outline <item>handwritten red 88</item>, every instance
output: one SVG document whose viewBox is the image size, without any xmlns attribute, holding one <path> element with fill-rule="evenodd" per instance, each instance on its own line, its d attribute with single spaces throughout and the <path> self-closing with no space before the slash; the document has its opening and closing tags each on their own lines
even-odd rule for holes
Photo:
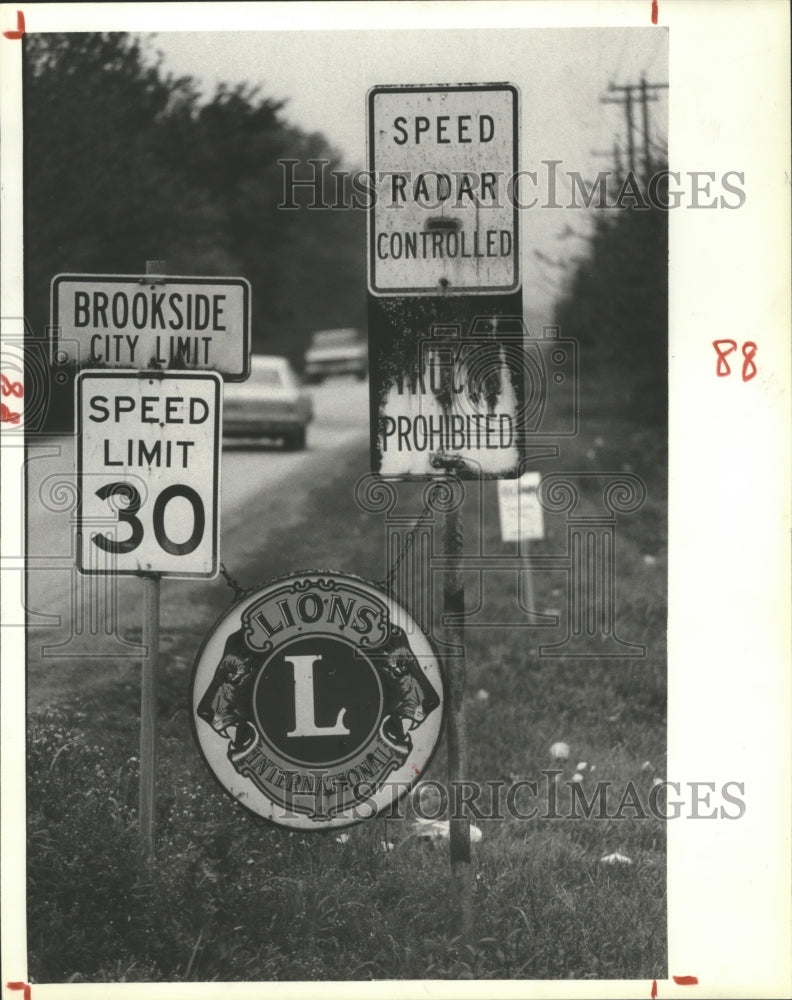
<svg viewBox="0 0 792 1000">
<path fill-rule="evenodd" d="M 726 358 L 738 348 L 737 342 L 731 339 L 720 339 L 712 342 L 718 356 L 717 360 L 716 373 L 719 378 L 731 375 L 731 368 Z M 745 341 L 742 345 L 742 352 L 743 358 L 741 374 L 743 383 L 749 381 L 757 375 L 757 368 L 754 358 L 758 349 L 756 343 L 752 341 Z"/>
</svg>

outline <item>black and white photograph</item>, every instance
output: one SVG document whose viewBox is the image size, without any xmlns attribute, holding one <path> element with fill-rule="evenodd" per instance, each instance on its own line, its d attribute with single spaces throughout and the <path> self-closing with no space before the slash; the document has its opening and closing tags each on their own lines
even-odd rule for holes
<svg viewBox="0 0 792 1000">
<path fill-rule="evenodd" d="M 2 5 L 2 486 L 3 992 L 10 997 L 138 996 L 278 996 L 787 997 L 790 987 L 790 488 L 789 7 L 775 1 L 627 3 L 243 3 Z"/>
</svg>

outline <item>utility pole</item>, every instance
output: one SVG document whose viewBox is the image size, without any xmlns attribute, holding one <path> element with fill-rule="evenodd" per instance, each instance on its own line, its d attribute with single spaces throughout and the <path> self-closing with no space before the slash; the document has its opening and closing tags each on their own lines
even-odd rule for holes
<svg viewBox="0 0 792 1000">
<path fill-rule="evenodd" d="M 611 150 L 591 150 L 591 155 L 597 157 L 609 158 L 616 168 L 617 176 L 620 176 L 623 172 L 623 165 L 621 155 L 621 149 L 617 140 L 615 141 Z"/>
<path fill-rule="evenodd" d="M 668 89 L 668 83 L 648 83 L 643 75 L 639 84 L 619 85 L 609 84 L 609 92 L 620 92 L 625 96 L 600 98 L 601 103 L 612 103 L 624 105 L 627 130 L 628 160 L 628 168 L 631 173 L 636 173 L 633 106 L 634 94 L 641 105 L 643 137 L 643 168 L 644 180 L 648 180 L 651 173 L 652 160 L 650 151 L 649 116 L 648 103 L 659 100 L 654 91 Z"/>
</svg>

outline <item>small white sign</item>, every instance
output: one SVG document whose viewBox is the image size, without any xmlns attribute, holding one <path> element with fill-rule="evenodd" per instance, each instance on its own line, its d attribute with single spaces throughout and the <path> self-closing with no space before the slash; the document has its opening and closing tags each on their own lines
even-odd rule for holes
<svg viewBox="0 0 792 1000">
<path fill-rule="evenodd" d="M 503 542 L 515 541 L 519 539 L 538 540 L 544 538 L 543 511 L 538 498 L 538 490 L 541 476 L 539 472 L 527 472 L 516 480 L 498 480 L 498 489 L 501 535 Z"/>
<path fill-rule="evenodd" d="M 89 367 L 145 369 L 211 370 L 219 372 L 229 381 L 245 381 L 250 371 L 250 286 L 246 279 L 160 276 L 59 274 L 52 279 L 51 310 L 61 360 Z"/>
<path fill-rule="evenodd" d="M 518 168 L 519 105 L 517 88 L 508 84 L 472 84 L 451 86 L 385 86 L 372 88 L 368 96 L 368 152 L 371 181 L 369 224 L 369 288 L 374 295 L 509 293 L 519 289 L 518 215 L 513 189 Z"/>
<path fill-rule="evenodd" d="M 149 573 L 178 577 L 213 577 L 218 571 L 218 542 L 222 381 L 216 373 L 177 372 L 164 374 L 87 371 L 77 376 L 77 470 L 80 499 L 78 510 L 78 570 L 87 574 L 107 572 L 108 553 L 112 572 L 125 575 Z"/>
</svg>

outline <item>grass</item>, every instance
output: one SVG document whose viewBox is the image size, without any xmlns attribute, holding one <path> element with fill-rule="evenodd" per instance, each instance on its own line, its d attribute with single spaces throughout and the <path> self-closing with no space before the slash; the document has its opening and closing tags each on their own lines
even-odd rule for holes
<svg viewBox="0 0 792 1000">
<path fill-rule="evenodd" d="M 303 834 L 267 826 L 227 798 L 208 774 L 192 741 L 186 705 L 191 661 L 202 637 L 186 631 L 166 650 L 159 696 L 158 838 L 154 856 L 143 866 L 137 856 L 138 690 L 119 681 L 100 695 L 77 691 L 72 701 L 28 720 L 28 928 L 30 977 L 39 982 L 330 980 L 408 978 L 647 979 L 666 976 L 665 829 L 661 819 L 637 817 L 629 803 L 615 816 L 626 789 L 635 788 L 645 804 L 654 778 L 665 776 L 665 454 L 654 436 L 604 418 L 586 424 L 586 434 L 563 445 L 563 468 L 612 472 L 628 465 L 647 482 L 648 498 L 639 511 L 619 519 L 617 530 L 617 628 L 623 638 L 647 646 L 644 659 L 537 659 L 537 629 L 470 628 L 467 642 L 469 773 L 473 780 L 501 782 L 501 795 L 520 779 L 546 784 L 542 771 L 557 766 L 558 811 L 567 818 L 575 763 L 586 761 L 582 788 L 590 799 L 598 781 L 608 782 L 608 818 L 480 819 L 483 838 L 474 847 L 475 938 L 460 941 L 445 843 L 417 838 L 409 807 L 405 819 L 379 818 L 350 829 L 343 843 L 337 833 Z M 351 500 L 354 481 L 367 471 L 363 452 L 350 455 L 331 480 L 316 485 L 305 524 L 267 549 L 267 576 L 324 564 L 374 579 L 383 577 L 384 518 L 358 509 Z M 486 616 L 495 621 L 516 609 L 513 573 L 491 573 L 485 579 Z M 537 609 L 564 609 L 565 592 L 560 573 L 536 573 L 535 596 Z M 491 483 L 485 485 L 484 552 L 502 551 Z M 561 552 L 567 530 L 560 515 L 547 517 L 547 538 L 531 551 Z M 230 570 L 246 586 L 258 579 L 254 557 Z M 417 487 L 399 486 L 404 511 L 421 509 Z M 548 754 L 552 742 L 568 742 L 571 759 L 556 765 Z M 443 783 L 446 757 L 441 747 L 426 777 Z M 631 858 L 631 864 L 605 864 L 599 859 L 616 851 Z M 470 502 L 468 542 L 475 545 L 476 499 Z M 228 601 L 220 582 L 214 584 L 218 614 Z M 562 625 L 540 641 L 553 641 L 564 633 Z M 471 604 L 478 582 L 467 580 Z"/>
</svg>

